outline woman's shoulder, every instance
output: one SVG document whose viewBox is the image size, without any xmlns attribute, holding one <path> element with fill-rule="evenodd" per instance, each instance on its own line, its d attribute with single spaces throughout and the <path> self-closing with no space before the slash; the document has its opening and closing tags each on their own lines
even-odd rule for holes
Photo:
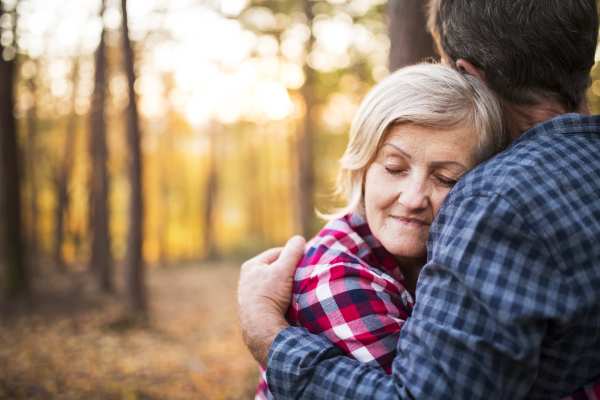
<svg viewBox="0 0 600 400">
<path fill-rule="evenodd" d="M 301 264 L 329 264 L 347 261 L 359 261 L 361 257 L 370 250 L 368 245 L 361 234 L 361 230 L 364 235 L 364 227 L 368 228 L 366 221 L 360 217 L 352 214 L 349 214 L 342 217 L 328 221 L 324 228 L 307 243 L 305 250 L 305 256 Z"/>
<path fill-rule="evenodd" d="M 295 280 L 300 281 L 305 280 L 323 270 L 335 265 L 343 265 L 349 268 L 354 268 L 372 272 L 377 274 L 386 273 L 397 279 L 398 269 L 395 262 L 391 256 L 373 236 L 365 219 L 355 214 L 349 214 L 339 218 L 329 221 L 321 231 L 307 243 L 304 257 L 298 267 Z"/>
<path fill-rule="evenodd" d="M 330 221 L 326 225 L 316 236 L 307 243 L 305 255 L 297 269 L 294 280 L 292 304 L 288 315 L 293 322 L 305 323 L 308 314 L 335 313 L 336 307 L 364 304 L 370 304 L 366 318 L 372 318 L 376 312 L 372 310 L 382 310 L 396 318 L 405 320 L 411 312 L 413 301 L 405 287 L 399 270 L 393 258 L 373 237 L 365 220 L 358 216 L 350 214 L 344 217 Z M 335 302 L 330 304 L 331 298 L 335 298 Z"/>
</svg>

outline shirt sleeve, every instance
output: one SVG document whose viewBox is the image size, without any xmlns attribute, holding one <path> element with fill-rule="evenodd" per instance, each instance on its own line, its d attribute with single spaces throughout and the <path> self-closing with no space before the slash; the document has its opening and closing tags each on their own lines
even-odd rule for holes
<svg viewBox="0 0 600 400">
<path fill-rule="evenodd" d="M 544 243 L 514 207 L 500 196 L 456 199 L 449 207 L 443 206 L 430 232 L 429 263 L 422 269 L 417 288 L 415 309 L 402 329 L 391 376 L 371 367 L 342 356 L 342 352 L 326 341 L 298 328 L 287 328 L 280 333 L 271 347 L 267 371 L 269 386 L 277 399 L 323 399 L 356 398 L 416 399 L 423 398 L 450 399 L 520 399 L 525 397 L 536 380 L 539 369 L 541 343 L 548 326 L 548 321 L 572 311 L 574 303 Z"/>
<path fill-rule="evenodd" d="M 327 337 L 333 344 L 342 349 L 345 354 L 357 360 L 375 367 L 380 367 L 390 374 L 400 331 L 408 317 L 411 299 L 405 288 L 398 282 L 384 274 L 359 264 L 346 262 L 333 265 L 317 265 L 313 274 L 305 283 L 300 293 L 295 296 L 293 306 L 297 311 L 297 321 L 299 325 L 306 328 L 312 333 Z"/>
</svg>

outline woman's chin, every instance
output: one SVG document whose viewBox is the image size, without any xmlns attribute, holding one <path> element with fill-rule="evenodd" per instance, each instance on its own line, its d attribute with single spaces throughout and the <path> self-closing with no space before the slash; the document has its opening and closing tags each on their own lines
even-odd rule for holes
<svg viewBox="0 0 600 400">
<path fill-rule="evenodd" d="M 393 255 L 395 259 L 399 262 L 407 262 L 410 260 L 420 260 L 426 258 L 427 254 L 426 245 L 425 241 L 421 240 L 414 241 L 409 239 L 402 242 L 404 243 L 390 243 L 389 245 L 383 242 L 382 243 L 388 252 Z"/>
</svg>

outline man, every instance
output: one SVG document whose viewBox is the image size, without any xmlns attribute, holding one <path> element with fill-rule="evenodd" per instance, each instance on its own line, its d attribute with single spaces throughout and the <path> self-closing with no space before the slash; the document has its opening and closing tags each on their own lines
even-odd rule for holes
<svg viewBox="0 0 600 400">
<path fill-rule="evenodd" d="M 302 238 L 292 238 L 280 256 L 278 249 L 268 251 L 243 265 L 239 286 L 240 320 L 245 341 L 256 359 L 267 366 L 268 386 L 276 398 L 336 399 L 340 398 L 531 399 L 558 399 L 571 394 L 600 375 L 600 116 L 589 116 L 585 96 L 597 44 L 598 22 L 595 0 L 434 0 L 431 5 L 429 26 L 447 63 L 489 84 L 501 101 L 511 143 L 503 153 L 472 171 L 458 183 L 447 198 L 431 228 L 428 243 L 428 262 L 421 272 L 417 288 L 415 309 L 401 331 L 392 376 L 343 356 L 342 351 L 324 339 L 287 324 L 283 316 L 289 303 L 294 268 L 302 254 Z"/>
</svg>

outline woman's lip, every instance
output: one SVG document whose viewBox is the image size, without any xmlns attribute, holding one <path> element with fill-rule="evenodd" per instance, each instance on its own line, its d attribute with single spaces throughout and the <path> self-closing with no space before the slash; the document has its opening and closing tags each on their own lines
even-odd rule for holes
<svg viewBox="0 0 600 400">
<path fill-rule="evenodd" d="M 413 228 L 421 228 L 427 226 L 431 225 L 423 221 L 416 218 L 400 217 L 396 216 L 392 216 L 392 218 L 401 224 L 408 227 Z"/>
</svg>

